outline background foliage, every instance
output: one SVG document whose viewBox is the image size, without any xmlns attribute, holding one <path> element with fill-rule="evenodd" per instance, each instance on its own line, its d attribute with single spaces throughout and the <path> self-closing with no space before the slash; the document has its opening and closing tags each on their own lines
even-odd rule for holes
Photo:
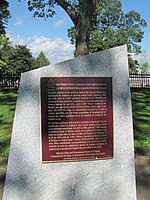
<svg viewBox="0 0 150 200">
<path fill-rule="evenodd" d="M 0 0 L 0 35 L 5 34 L 6 33 L 5 29 L 9 19 L 11 17 L 9 9 L 9 3 L 5 0 Z"/>
</svg>

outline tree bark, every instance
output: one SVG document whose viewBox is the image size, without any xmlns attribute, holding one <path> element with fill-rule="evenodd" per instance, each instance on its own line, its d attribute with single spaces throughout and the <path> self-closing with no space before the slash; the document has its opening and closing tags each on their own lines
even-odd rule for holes
<svg viewBox="0 0 150 200">
<path fill-rule="evenodd" d="M 91 26 L 91 24 L 90 24 L 88 19 L 84 19 L 84 20 L 83 22 L 80 18 L 78 24 L 76 27 L 76 38 L 75 53 L 75 57 L 79 57 L 79 56 L 88 54 L 89 52 L 89 41 Z"/>
<path fill-rule="evenodd" d="M 65 0 L 58 0 L 57 3 L 59 5 L 65 10 L 73 22 L 75 26 L 76 30 L 76 38 L 75 53 L 75 57 L 79 57 L 79 56 L 88 54 L 89 52 L 89 46 L 90 32 L 93 26 L 93 20 L 95 16 L 96 2 L 96 0 L 79 0 L 79 12 L 76 12 L 72 6 Z"/>
<path fill-rule="evenodd" d="M 96 0 L 79 0 L 79 6 L 80 4 L 79 11 L 78 22 L 76 28 L 76 45 L 75 56 L 78 57 L 82 55 L 90 54 L 89 53 L 89 46 L 90 32 L 93 26 L 93 22 L 96 6 Z"/>
<path fill-rule="evenodd" d="M 62 7 L 71 19 L 75 26 L 76 26 L 78 19 L 77 13 L 73 7 L 68 1 L 64 0 L 57 0 L 57 4 Z"/>
</svg>

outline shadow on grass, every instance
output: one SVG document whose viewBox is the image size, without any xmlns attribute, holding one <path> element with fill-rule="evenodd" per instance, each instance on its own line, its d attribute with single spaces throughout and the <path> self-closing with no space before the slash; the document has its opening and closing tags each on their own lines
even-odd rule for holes
<svg viewBox="0 0 150 200">
<path fill-rule="evenodd" d="M 15 93 L 11 93 L 3 94 L 5 93 L 0 93 L 0 156 L 1 156 L 7 159 L 9 153 L 9 149 L 11 136 L 12 127 L 14 114 L 15 110 L 17 94 Z M 0 163 L 0 164 L 4 164 L 2 163 Z"/>
<path fill-rule="evenodd" d="M 5 104 L 10 105 L 15 105 L 16 101 L 17 95 L 16 93 L 11 93 L 3 94 L 5 93 L 0 93 L 0 105 L 7 105 Z"/>
<path fill-rule="evenodd" d="M 134 136 L 135 142 L 135 146 L 138 147 L 150 147 L 150 122 L 149 124 L 150 118 L 150 90 L 148 90 L 134 91 L 136 90 L 132 91 L 132 101 L 133 119 Z"/>
</svg>

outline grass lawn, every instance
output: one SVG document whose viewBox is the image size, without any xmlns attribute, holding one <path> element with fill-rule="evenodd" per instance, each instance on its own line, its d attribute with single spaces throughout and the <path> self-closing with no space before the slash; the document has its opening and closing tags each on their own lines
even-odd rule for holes
<svg viewBox="0 0 150 200">
<path fill-rule="evenodd" d="M 146 90 L 144 91 L 132 92 L 132 98 L 133 118 L 134 132 L 135 144 L 135 148 L 150 148 L 150 90 Z M 0 165 L 5 165 L 6 162 L 7 164 L 7 160 L 9 152 L 9 147 L 11 135 L 12 126 L 14 113 L 15 109 L 16 101 L 17 94 L 13 93 L 5 94 L 0 93 Z"/>
<path fill-rule="evenodd" d="M 17 94 L 13 93 L 6 94 L 0 93 L 0 165 L 1 165 L 5 164 L 6 160 L 6 159 L 3 158 L 7 158 L 9 153 L 9 147 L 11 135 L 13 121 L 14 113 L 15 109 L 16 101 Z"/>
<path fill-rule="evenodd" d="M 134 141 L 136 149 L 137 148 L 150 148 L 150 90 L 143 90 L 136 92 L 132 92 L 132 102 L 133 118 L 134 136 Z"/>
</svg>

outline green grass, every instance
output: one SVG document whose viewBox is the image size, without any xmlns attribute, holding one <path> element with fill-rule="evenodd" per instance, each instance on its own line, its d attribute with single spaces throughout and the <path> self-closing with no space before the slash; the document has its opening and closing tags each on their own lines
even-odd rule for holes
<svg viewBox="0 0 150 200">
<path fill-rule="evenodd" d="M 144 91 L 132 92 L 132 98 L 133 118 L 134 134 L 135 148 L 150 148 L 150 91 L 146 90 Z M 10 93 L 6 94 L 0 93 L 0 165 L 4 164 L 3 159 L 4 157 L 5 163 L 8 157 L 10 141 L 12 128 L 14 114 L 16 102 L 17 94 L 13 93 Z"/>
<path fill-rule="evenodd" d="M 10 142 L 12 128 L 14 113 L 15 109 L 16 101 L 17 94 L 13 93 L 10 93 L 6 94 L 0 93 L 0 154 L 1 160 L 3 160 L 2 157 L 4 158 L 8 158 Z"/>
<path fill-rule="evenodd" d="M 142 91 L 132 92 L 132 104 L 133 118 L 134 136 L 134 140 L 135 148 L 150 148 L 150 90 L 140 90 Z"/>
</svg>

